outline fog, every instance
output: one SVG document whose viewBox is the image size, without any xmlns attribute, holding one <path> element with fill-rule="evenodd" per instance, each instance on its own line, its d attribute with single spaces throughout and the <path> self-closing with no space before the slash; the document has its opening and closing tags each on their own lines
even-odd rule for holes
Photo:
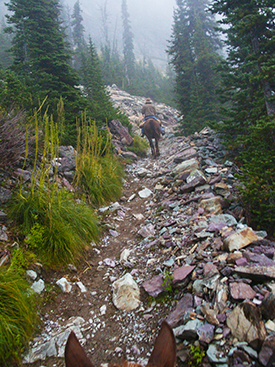
<svg viewBox="0 0 275 367">
<path fill-rule="evenodd" d="M 173 10 L 176 5 L 176 0 L 127 0 L 128 11 L 131 24 L 132 31 L 134 35 L 134 51 L 137 58 L 141 60 L 144 56 L 152 59 L 153 63 L 158 66 L 164 67 L 167 60 L 167 55 L 165 51 L 167 49 L 168 41 L 171 35 L 171 29 L 173 21 Z M 104 41 L 104 37 L 102 17 L 102 11 L 106 5 L 108 33 L 109 40 L 112 45 L 115 41 L 119 50 L 122 54 L 122 30 L 121 7 L 121 0 L 80 0 L 80 5 L 82 10 L 83 24 L 85 26 L 86 34 L 91 36 L 94 43 L 98 48 Z M 72 11 L 75 0 L 62 0 Z"/>
<path fill-rule="evenodd" d="M 165 68 L 167 60 L 167 53 L 164 51 L 167 49 L 168 41 L 171 35 L 171 29 L 173 21 L 173 11 L 176 5 L 176 0 L 127 0 L 128 11 L 131 26 L 134 37 L 134 51 L 137 59 L 142 60 L 144 56 L 151 59 L 155 65 Z M 122 29 L 121 6 L 122 0 L 80 0 L 80 5 L 82 10 L 83 24 L 85 28 L 87 39 L 89 34 L 98 49 L 101 44 L 105 42 L 104 37 L 102 18 L 102 10 L 106 4 L 107 17 L 108 35 L 111 45 L 116 43 L 120 53 L 122 53 Z M 72 11 L 76 0 L 60 0 L 60 2 Z M 0 0 L 0 14 L 2 15 L 7 12 L 7 8 L 4 6 L 4 2 L 10 2 L 7 0 Z"/>
</svg>

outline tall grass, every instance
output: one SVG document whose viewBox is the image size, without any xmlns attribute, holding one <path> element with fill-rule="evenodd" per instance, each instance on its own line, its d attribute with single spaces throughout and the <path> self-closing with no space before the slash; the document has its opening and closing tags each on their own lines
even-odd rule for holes
<svg viewBox="0 0 275 367">
<path fill-rule="evenodd" d="M 122 193 L 123 171 L 122 166 L 118 159 L 114 156 L 112 152 L 111 137 L 109 131 L 100 132 L 95 124 L 88 121 L 86 116 L 84 113 L 81 123 L 78 127 L 78 139 L 76 165 L 76 172 L 74 184 L 85 196 L 89 203 L 94 206 L 98 206 L 118 199 Z"/>
<path fill-rule="evenodd" d="M 72 194 L 63 189 L 53 194 L 49 202 L 49 193 L 47 189 L 41 190 L 26 192 L 24 195 L 16 194 L 13 199 L 10 213 L 15 221 L 21 225 L 22 232 L 26 235 L 26 242 L 29 248 L 33 250 L 44 264 L 56 267 L 72 262 L 76 262 L 89 244 L 91 242 L 97 241 L 99 237 L 99 229 L 97 219 L 92 208 L 82 202 L 77 202 Z"/>
<path fill-rule="evenodd" d="M 19 191 L 15 193 L 10 208 L 10 214 L 14 221 L 20 225 L 23 232 L 26 236 L 26 243 L 38 256 L 42 261 L 50 266 L 58 266 L 76 261 L 89 243 L 99 240 L 99 231 L 98 222 L 94 210 L 82 202 L 76 200 L 73 194 L 68 192 L 64 189 L 59 188 L 56 178 L 57 174 L 57 166 L 54 166 L 55 174 L 52 179 L 49 173 L 53 163 L 57 159 L 58 146 L 59 142 L 58 137 L 58 128 L 51 117 L 49 118 L 46 111 L 42 118 L 42 123 L 44 127 L 44 142 L 42 158 L 38 170 L 36 167 L 38 163 L 39 140 L 38 138 L 39 114 L 35 112 L 33 118 L 36 129 L 36 149 L 34 167 L 30 187 L 23 187 L 22 182 Z"/>
<path fill-rule="evenodd" d="M 20 277 L 17 273 L 11 270 L 0 269 L 0 366 L 10 366 L 12 361 L 19 360 L 24 347 L 30 339 L 34 331 L 34 326 L 37 320 L 35 305 L 35 303 L 27 282 Z"/>
</svg>

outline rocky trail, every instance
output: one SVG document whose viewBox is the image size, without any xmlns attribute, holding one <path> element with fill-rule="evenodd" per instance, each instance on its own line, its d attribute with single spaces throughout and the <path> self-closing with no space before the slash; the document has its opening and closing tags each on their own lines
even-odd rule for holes
<svg viewBox="0 0 275 367">
<path fill-rule="evenodd" d="M 190 344 L 201 348 L 205 353 L 201 366 L 270 366 L 269 361 L 275 349 L 275 263 L 274 259 L 275 243 L 268 239 L 264 231 L 258 232 L 247 226 L 243 210 L 238 195 L 237 167 L 229 160 L 218 136 L 208 128 L 189 137 L 175 137 L 173 130 L 176 121 L 175 112 L 166 106 L 157 105 L 166 129 L 166 134 L 160 142 L 161 156 L 154 161 L 150 156 L 127 165 L 123 196 L 118 202 L 99 210 L 105 225 L 105 231 L 100 242 L 92 247 L 77 268 L 71 266 L 62 273 L 36 268 L 38 279 L 43 279 L 48 293 L 42 317 L 42 333 L 33 341 L 28 355 L 24 357 L 24 366 L 37 367 L 64 366 L 64 347 L 71 328 L 75 332 L 95 366 L 127 359 L 145 365 L 152 348 L 162 320 L 166 319 L 173 328 L 177 343 L 177 366 L 196 366 L 194 360 L 190 362 Z M 113 102 L 126 112 L 136 129 L 142 99 L 131 96 L 114 88 L 110 90 Z M 128 286 L 120 288 L 122 278 Z M 120 147 L 120 155 L 125 154 Z M 63 277 L 63 282 L 56 284 Z"/>
</svg>

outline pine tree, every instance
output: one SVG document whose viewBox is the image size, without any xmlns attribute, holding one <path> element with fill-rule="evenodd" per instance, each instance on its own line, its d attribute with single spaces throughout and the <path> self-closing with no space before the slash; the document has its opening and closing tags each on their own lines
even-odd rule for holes
<svg viewBox="0 0 275 367">
<path fill-rule="evenodd" d="M 134 76 L 135 70 L 135 58 L 134 53 L 133 34 L 131 30 L 131 28 L 127 4 L 126 0 L 122 0 L 122 10 L 123 32 L 123 51 L 124 59 L 125 75 L 127 82 L 128 85 L 131 84 L 131 80 Z"/>
<path fill-rule="evenodd" d="M 220 43 L 214 32 L 215 23 L 212 15 L 207 12 L 208 0 L 177 0 L 177 7 L 174 12 L 174 17 L 173 30 L 168 51 L 170 58 L 170 62 L 173 66 L 176 74 L 175 87 L 176 98 L 178 103 L 178 107 L 182 115 L 182 119 L 180 128 L 187 133 L 195 132 L 203 127 L 210 121 L 216 121 L 219 117 L 217 112 L 218 98 L 216 91 L 219 84 L 219 75 L 215 70 L 215 66 L 220 58 L 218 54 Z"/>
<path fill-rule="evenodd" d="M 69 6 L 65 4 L 65 0 L 60 0 L 60 18 L 62 25 L 64 28 L 65 34 L 67 38 L 67 42 L 69 43 L 70 47 L 71 48 L 73 44 L 73 40 L 72 27 L 71 22 L 72 22 L 71 18 L 72 18 L 71 14 L 71 10 Z"/>
<path fill-rule="evenodd" d="M 275 98 L 272 91 L 275 89 L 274 68 L 275 60 L 275 38 L 274 5 L 273 1 L 267 0 L 257 1 L 253 0 L 248 3 L 241 3 L 232 1 L 214 1 L 212 11 L 224 15 L 220 23 L 226 25 L 222 32 L 227 35 L 228 55 L 227 60 L 222 66 L 224 81 L 224 86 L 223 90 L 225 98 L 230 100 L 232 107 L 228 112 L 229 118 L 228 128 L 228 133 L 234 135 L 239 134 L 243 134 L 251 123 L 264 114 L 272 117 L 275 113 Z"/>
<path fill-rule="evenodd" d="M 117 113 L 113 107 L 108 94 L 106 92 L 102 74 L 100 67 L 99 59 L 94 45 L 90 37 L 89 38 L 88 45 L 82 52 L 80 73 L 81 77 L 81 81 L 84 88 L 84 93 L 88 101 L 87 105 L 89 117 L 96 121 L 97 126 L 104 125 L 110 120 L 118 117 Z"/>
<path fill-rule="evenodd" d="M 74 6 L 72 16 L 72 20 L 71 24 L 73 28 L 72 32 L 74 45 L 75 46 L 79 49 L 85 44 L 84 35 L 84 33 L 85 29 L 82 23 L 83 22 L 83 18 L 81 14 L 81 10 L 79 0 L 74 4 Z"/>
<path fill-rule="evenodd" d="M 65 102 L 66 119 L 67 123 L 71 124 L 75 122 L 75 116 L 81 105 L 79 90 L 75 87 L 78 83 L 78 79 L 76 74 L 70 66 L 70 55 L 66 47 L 65 35 L 59 20 L 60 10 L 58 0 L 10 0 L 8 7 L 10 13 L 7 17 L 8 22 L 11 26 L 7 30 L 14 34 L 11 51 L 14 57 L 14 61 L 11 69 L 24 81 L 37 104 L 47 96 L 47 102 L 52 113 L 56 111 L 56 106 L 61 96 Z"/>
<path fill-rule="evenodd" d="M 73 65 L 75 69 L 79 70 L 80 66 L 80 57 L 82 50 L 85 45 L 84 33 L 85 29 L 82 23 L 83 22 L 83 18 L 81 14 L 81 10 L 79 0 L 74 4 L 74 5 L 72 17 L 72 23 L 71 21 L 72 29 L 73 47 L 74 51 L 73 60 L 74 60 Z"/>
<path fill-rule="evenodd" d="M 223 31 L 227 36 L 228 55 L 226 61 L 222 63 L 221 68 L 223 75 L 222 99 L 225 103 L 224 112 L 224 123 L 219 126 L 227 140 L 228 145 L 232 147 L 237 161 L 241 166 L 243 173 L 242 178 L 245 188 L 243 192 L 243 198 L 248 210 L 248 215 L 254 228 L 265 229 L 273 236 L 275 235 L 275 149 L 275 97 L 274 93 L 275 87 L 274 69 L 275 61 L 275 36 L 274 1 L 267 0 L 243 2 L 214 0 L 212 12 L 222 15 L 221 24 L 225 25 Z"/>
</svg>

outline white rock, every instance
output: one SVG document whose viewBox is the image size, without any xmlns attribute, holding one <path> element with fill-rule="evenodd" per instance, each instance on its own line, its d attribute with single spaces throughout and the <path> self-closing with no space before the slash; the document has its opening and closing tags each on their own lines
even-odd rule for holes
<svg viewBox="0 0 275 367">
<path fill-rule="evenodd" d="M 107 306 L 105 305 L 104 305 L 100 307 L 100 313 L 101 315 L 105 315 L 107 310 Z"/>
<path fill-rule="evenodd" d="M 44 281 L 41 279 L 37 280 L 39 281 L 34 282 L 32 286 L 30 287 L 32 288 L 34 292 L 39 294 L 44 290 L 45 286 Z"/>
<path fill-rule="evenodd" d="M 130 196 L 128 200 L 128 202 L 132 201 L 135 197 L 137 195 L 134 194 Z"/>
<path fill-rule="evenodd" d="M 110 212 L 113 212 L 119 209 L 121 206 L 118 202 L 114 202 L 116 203 L 111 204 L 109 208 Z"/>
<path fill-rule="evenodd" d="M 270 320 L 268 320 L 265 324 L 265 328 L 266 326 L 267 331 L 271 332 L 275 332 L 275 325 L 274 321 Z"/>
<path fill-rule="evenodd" d="M 141 214 L 133 214 L 134 218 L 140 221 L 144 219 L 144 216 Z"/>
<path fill-rule="evenodd" d="M 152 196 L 152 191 L 150 189 L 146 188 L 138 192 L 138 195 L 142 198 L 148 198 L 151 194 Z"/>
<path fill-rule="evenodd" d="M 57 281 L 56 282 L 56 283 L 61 289 L 64 293 L 70 293 L 70 292 L 72 288 L 71 284 L 70 284 L 65 277 L 63 277 Z"/>
<path fill-rule="evenodd" d="M 37 277 L 37 273 L 35 271 L 31 270 L 27 270 L 26 273 L 27 275 L 30 279 L 35 280 Z"/>
<path fill-rule="evenodd" d="M 120 263 L 123 264 L 123 263 L 128 261 L 128 256 L 130 255 L 131 251 L 128 249 L 124 249 L 121 254 L 120 257 Z"/>
<path fill-rule="evenodd" d="M 121 278 L 114 282 L 112 286 L 113 288 L 113 302 L 116 307 L 120 310 L 130 311 L 136 309 L 140 304 L 140 291 L 138 286 L 131 275 L 131 274 L 127 273 Z"/>
<path fill-rule="evenodd" d="M 79 281 L 79 282 L 76 283 L 78 287 L 79 287 L 81 292 L 83 293 L 87 292 L 87 290 L 83 283 Z"/>
</svg>

